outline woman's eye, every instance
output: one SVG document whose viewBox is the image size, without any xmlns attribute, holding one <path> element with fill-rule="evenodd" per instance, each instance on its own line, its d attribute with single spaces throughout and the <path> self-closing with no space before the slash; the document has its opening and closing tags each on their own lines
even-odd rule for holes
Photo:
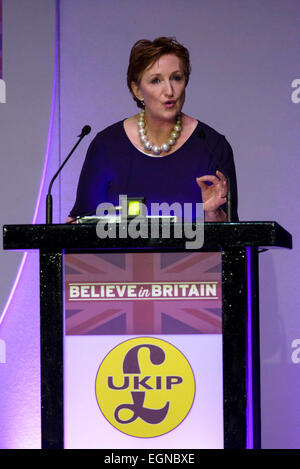
<svg viewBox="0 0 300 469">
<path fill-rule="evenodd" d="M 172 78 L 172 80 L 176 81 L 180 81 L 184 78 L 183 77 L 182 75 L 174 75 Z M 158 84 L 160 81 L 161 80 L 157 77 L 156 77 L 151 80 L 151 84 Z"/>
</svg>

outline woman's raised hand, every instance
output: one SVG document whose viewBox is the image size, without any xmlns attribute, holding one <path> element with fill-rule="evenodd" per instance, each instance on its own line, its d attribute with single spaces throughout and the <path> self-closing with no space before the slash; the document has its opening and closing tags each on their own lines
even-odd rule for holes
<svg viewBox="0 0 300 469">
<path fill-rule="evenodd" d="M 222 204 L 223 205 L 227 200 L 227 196 L 228 186 L 226 177 L 220 171 L 216 171 L 216 176 L 212 175 L 207 175 L 197 178 L 196 179 L 197 183 L 201 190 L 202 194 L 203 208 L 206 213 L 212 212 L 216 212 Z M 211 184 L 207 186 L 206 182 L 210 182 Z"/>
</svg>

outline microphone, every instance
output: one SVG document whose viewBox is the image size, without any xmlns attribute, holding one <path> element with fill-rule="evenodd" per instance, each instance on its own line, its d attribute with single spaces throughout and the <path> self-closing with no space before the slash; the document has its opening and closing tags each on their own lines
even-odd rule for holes
<svg viewBox="0 0 300 469">
<path fill-rule="evenodd" d="M 228 191 L 227 196 L 227 221 L 230 222 L 232 221 L 232 208 L 231 201 L 232 199 L 231 194 L 231 190 L 230 179 L 227 174 L 222 167 L 218 159 L 215 154 L 211 149 L 208 144 L 206 140 L 206 134 L 205 132 L 201 127 L 197 132 L 198 137 L 203 140 L 209 152 L 213 158 L 222 173 L 223 173 L 227 180 Z"/>
<path fill-rule="evenodd" d="M 83 137 L 89 134 L 91 130 L 91 127 L 89 125 L 85 125 L 82 129 L 81 134 L 77 136 L 79 137 Z"/>
<path fill-rule="evenodd" d="M 52 197 L 51 192 L 52 186 L 56 178 L 67 162 L 72 154 L 75 150 L 83 138 L 90 133 L 91 129 L 90 125 L 85 125 L 82 129 L 80 135 L 78 135 L 79 139 L 58 170 L 53 177 L 50 182 L 46 199 L 46 224 L 52 224 Z"/>
</svg>

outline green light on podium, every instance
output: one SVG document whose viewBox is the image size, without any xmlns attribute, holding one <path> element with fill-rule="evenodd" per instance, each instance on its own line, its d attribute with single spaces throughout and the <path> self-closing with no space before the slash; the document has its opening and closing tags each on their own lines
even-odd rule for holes
<svg viewBox="0 0 300 469">
<path fill-rule="evenodd" d="M 135 200 L 131 201 L 128 201 L 128 216 L 130 217 L 134 217 L 140 215 L 140 201 L 136 201 Z"/>
</svg>

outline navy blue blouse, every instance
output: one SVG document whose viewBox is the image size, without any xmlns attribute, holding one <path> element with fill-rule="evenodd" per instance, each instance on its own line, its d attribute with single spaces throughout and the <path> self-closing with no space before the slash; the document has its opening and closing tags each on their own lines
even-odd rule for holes
<svg viewBox="0 0 300 469">
<path fill-rule="evenodd" d="M 89 146 L 79 179 L 75 204 L 70 213 L 71 217 L 83 216 L 87 214 L 96 213 L 97 206 L 102 202 L 108 202 L 119 206 L 119 195 L 126 195 L 130 197 L 145 197 L 149 215 L 151 210 L 151 203 L 160 203 L 165 202 L 170 205 L 177 201 L 182 204 L 202 202 L 201 191 L 195 179 L 208 174 L 215 174 L 218 169 L 230 178 L 232 197 L 232 221 L 238 221 L 237 206 L 237 188 L 235 167 L 231 147 L 225 137 L 204 123 L 199 122 L 192 134 L 179 149 L 168 155 L 156 157 L 145 154 L 138 150 L 130 141 L 123 126 L 123 121 L 119 121 L 98 133 Z M 226 211 L 226 203 L 222 208 Z"/>
</svg>

